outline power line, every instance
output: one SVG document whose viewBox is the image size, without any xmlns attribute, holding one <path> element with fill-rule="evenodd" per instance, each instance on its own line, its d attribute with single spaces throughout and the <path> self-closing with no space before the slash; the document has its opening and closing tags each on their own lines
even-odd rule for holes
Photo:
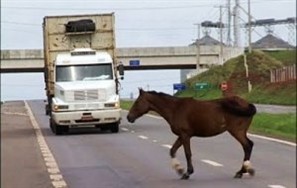
<svg viewBox="0 0 297 188">
<path fill-rule="evenodd" d="M 176 28 L 160 28 L 154 27 L 156 28 L 117 28 L 118 30 L 129 31 L 159 31 L 164 30 L 162 31 L 175 30 L 189 30 L 194 28 L 187 27 L 189 28 L 184 27 Z"/>
<path fill-rule="evenodd" d="M 182 6 L 167 6 L 149 7 L 145 7 L 125 8 L 118 8 L 120 7 L 114 8 L 79 8 L 75 7 L 69 8 L 62 7 L 64 8 L 56 7 L 53 8 L 49 7 L 42 7 L 26 6 L 22 7 L 16 6 L 2 6 L 1 9 L 12 9 L 29 11 L 32 10 L 56 10 L 67 11 L 80 10 L 80 11 L 84 10 L 88 11 L 92 10 L 99 11 L 127 11 L 156 10 L 161 10 L 180 9 L 189 9 L 198 8 L 213 7 L 219 4 L 217 3 L 213 4 L 194 5 Z M 255 4 L 271 2 L 279 2 L 279 0 L 266 0 L 258 1 L 254 0 L 256 1 L 251 1 L 251 4 Z M 295 2 L 295 0 L 282 0 L 282 3 L 288 2 L 289 3 Z M 249 1 L 243 1 L 240 3 L 246 3 Z M 191 1 L 189 2 L 193 2 L 195 1 Z"/>
<path fill-rule="evenodd" d="M 1 24 L 5 23 L 8 24 L 22 25 L 31 26 L 36 26 L 41 27 L 41 24 L 26 23 L 21 22 L 17 22 L 5 21 L 1 21 Z"/>
<path fill-rule="evenodd" d="M 213 4 L 209 4 L 207 5 L 198 5 L 180 6 L 176 6 L 168 7 L 170 6 L 162 7 L 147 7 L 129 8 L 60 8 L 54 7 L 56 8 L 46 7 L 36 7 L 28 6 L 24 7 L 10 6 L 2 6 L 1 8 L 11 9 L 15 9 L 30 10 L 89 10 L 104 11 L 108 11 L 112 10 L 119 11 L 124 11 L 143 10 L 157 10 L 176 9 L 182 9 L 195 8 L 199 8 L 210 7 L 214 6 Z"/>
<path fill-rule="evenodd" d="M 152 27 L 150 28 L 117 28 L 117 30 L 128 31 L 160 31 L 164 30 L 162 31 L 175 30 L 189 30 L 194 28 L 188 27 L 178 27 L 166 28 L 162 28 Z M 41 24 L 28 23 L 20 22 L 3 21 L 1 21 L 1 24 L 10 24 L 19 25 L 32 26 L 36 26 L 41 27 Z"/>
</svg>

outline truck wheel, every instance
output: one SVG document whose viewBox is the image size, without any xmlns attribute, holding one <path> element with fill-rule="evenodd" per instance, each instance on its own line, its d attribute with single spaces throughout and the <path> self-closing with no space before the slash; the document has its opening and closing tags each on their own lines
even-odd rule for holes
<svg viewBox="0 0 297 188">
<path fill-rule="evenodd" d="M 114 133 L 118 133 L 119 131 L 119 122 L 115 122 L 117 123 L 112 124 L 110 127 L 111 132 Z"/>
<path fill-rule="evenodd" d="M 52 119 L 51 117 L 49 121 L 51 131 L 54 133 L 56 132 L 56 124 Z"/>
<path fill-rule="evenodd" d="M 69 127 L 67 126 L 56 125 L 56 135 L 60 135 L 68 133 Z"/>
<path fill-rule="evenodd" d="M 48 104 L 46 104 L 45 110 L 45 114 L 48 115 L 50 115 L 51 110 Z"/>
<path fill-rule="evenodd" d="M 60 135 L 64 133 L 67 133 L 69 128 L 67 126 L 63 126 L 59 125 L 56 123 L 54 121 L 51 117 L 50 120 L 50 127 L 53 133 L 57 134 L 55 135 Z"/>
</svg>

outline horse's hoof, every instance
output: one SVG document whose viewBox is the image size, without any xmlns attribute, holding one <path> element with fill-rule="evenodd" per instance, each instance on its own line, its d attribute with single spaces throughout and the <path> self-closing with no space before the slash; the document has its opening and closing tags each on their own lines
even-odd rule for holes
<svg viewBox="0 0 297 188">
<path fill-rule="evenodd" d="M 238 179 L 242 178 L 243 174 L 241 173 L 236 173 L 234 177 L 234 178 Z"/>
<path fill-rule="evenodd" d="M 188 173 L 184 173 L 181 178 L 182 180 L 186 180 L 189 179 L 190 175 Z"/>
<path fill-rule="evenodd" d="M 184 169 L 182 168 L 180 168 L 176 170 L 177 174 L 181 176 L 184 174 Z"/>
<path fill-rule="evenodd" d="M 249 168 L 248 170 L 247 168 L 247 172 L 248 172 L 250 176 L 255 176 L 255 170 L 253 168 Z"/>
</svg>

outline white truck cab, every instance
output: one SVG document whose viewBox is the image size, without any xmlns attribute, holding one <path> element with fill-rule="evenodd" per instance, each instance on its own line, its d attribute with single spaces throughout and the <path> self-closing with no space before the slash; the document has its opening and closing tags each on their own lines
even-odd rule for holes
<svg viewBox="0 0 297 188">
<path fill-rule="evenodd" d="M 55 67 L 55 94 L 52 100 L 51 106 L 52 110 L 52 115 L 51 126 L 57 132 L 65 131 L 69 127 L 77 127 L 88 124 L 109 127 L 112 132 L 118 132 L 121 115 L 119 96 L 116 92 L 115 72 L 114 71 L 112 59 L 107 52 L 98 52 L 87 48 L 85 49 L 77 49 L 68 53 L 58 54 L 54 65 Z"/>
</svg>

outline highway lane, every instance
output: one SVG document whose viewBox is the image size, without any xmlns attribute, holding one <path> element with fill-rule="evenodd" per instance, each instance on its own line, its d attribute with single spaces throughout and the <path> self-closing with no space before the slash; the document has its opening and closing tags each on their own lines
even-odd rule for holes
<svg viewBox="0 0 297 188">
<path fill-rule="evenodd" d="M 73 132 L 69 135 L 57 136 L 53 135 L 50 130 L 48 124 L 48 118 L 44 113 L 44 105 L 43 101 L 29 101 L 30 106 L 50 148 L 58 164 L 65 181 L 72 188 L 101 188 L 117 187 L 121 188 L 146 187 L 168 187 L 172 188 L 177 187 L 228 188 L 249 187 L 258 188 L 267 187 L 292 188 L 296 187 L 296 147 L 286 145 L 251 137 L 255 144 L 254 150 L 251 161 L 256 171 L 256 176 L 251 178 L 235 179 L 232 178 L 241 165 L 243 156 L 243 152 L 240 145 L 228 133 L 212 138 L 193 138 L 191 142 L 192 146 L 193 162 L 195 172 L 188 181 L 179 180 L 177 176 L 170 166 L 169 148 L 176 138 L 170 131 L 166 122 L 162 119 L 148 116 L 144 116 L 133 124 L 128 124 L 125 118 L 127 112 L 123 112 L 123 120 L 121 126 L 121 130 L 118 134 L 104 133 L 93 130 L 86 130 L 82 133 Z M 178 152 L 177 157 L 181 160 L 183 165 L 185 165 L 185 160 L 182 147 Z"/>
</svg>

